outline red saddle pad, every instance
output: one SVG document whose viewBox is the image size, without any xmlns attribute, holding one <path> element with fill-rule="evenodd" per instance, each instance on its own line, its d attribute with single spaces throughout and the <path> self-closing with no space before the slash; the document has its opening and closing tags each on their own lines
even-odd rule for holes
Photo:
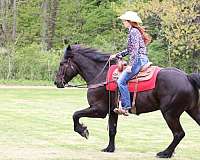
<svg viewBox="0 0 200 160">
<path fill-rule="evenodd" d="M 149 80 L 139 81 L 138 84 L 137 88 L 137 92 L 145 91 L 146 90 L 150 90 L 155 88 L 156 80 L 158 72 L 162 69 L 161 68 L 156 66 L 156 70 L 155 68 L 153 75 Z M 117 69 L 117 65 L 112 65 L 109 69 L 108 71 L 106 81 L 107 79 L 106 89 L 112 91 L 116 91 L 117 87 L 117 83 L 116 80 L 113 79 L 113 74 L 116 69 Z M 128 83 L 128 87 L 130 92 L 134 92 L 135 90 L 135 88 L 136 82 L 130 81 Z"/>
</svg>

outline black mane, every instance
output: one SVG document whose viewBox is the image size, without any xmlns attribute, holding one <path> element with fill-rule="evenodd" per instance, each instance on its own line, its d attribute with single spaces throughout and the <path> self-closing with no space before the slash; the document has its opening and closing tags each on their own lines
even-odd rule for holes
<svg viewBox="0 0 200 160">
<path fill-rule="evenodd" d="M 89 57 L 88 58 L 98 62 L 103 62 L 108 61 L 108 60 L 110 56 L 110 54 L 106 53 L 106 54 L 101 52 L 96 49 L 87 47 L 84 47 L 80 45 L 73 45 L 72 48 L 72 50 L 76 50 L 77 53 L 80 54 L 84 55 L 85 57 Z"/>
</svg>

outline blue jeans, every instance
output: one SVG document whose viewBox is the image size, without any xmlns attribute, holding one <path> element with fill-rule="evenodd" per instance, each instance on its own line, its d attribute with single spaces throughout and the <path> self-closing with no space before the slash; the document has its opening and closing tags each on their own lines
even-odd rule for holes
<svg viewBox="0 0 200 160">
<path fill-rule="evenodd" d="M 131 108 L 132 107 L 130 98 L 130 94 L 128 89 L 128 85 L 127 84 L 129 80 L 133 78 L 136 74 L 138 74 L 142 66 L 146 64 L 147 62 L 148 64 L 148 59 L 145 55 L 145 57 L 138 57 L 133 64 L 131 70 L 131 72 L 126 72 L 128 71 L 124 70 L 117 81 L 118 86 L 121 97 L 121 102 L 122 108 L 127 110 Z"/>
</svg>

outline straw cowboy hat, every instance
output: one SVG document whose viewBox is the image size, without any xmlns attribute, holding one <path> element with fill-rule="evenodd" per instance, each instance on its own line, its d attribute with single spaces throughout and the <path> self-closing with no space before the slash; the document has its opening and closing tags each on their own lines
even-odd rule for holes
<svg viewBox="0 0 200 160">
<path fill-rule="evenodd" d="M 142 20 L 141 19 L 136 12 L 130 11 L 128 11 L 126 12 L 119 17 L 118 18 L 122 20 L 128 20 L 132 22 L 141 23 L 142 23 Z"/>
</svg>

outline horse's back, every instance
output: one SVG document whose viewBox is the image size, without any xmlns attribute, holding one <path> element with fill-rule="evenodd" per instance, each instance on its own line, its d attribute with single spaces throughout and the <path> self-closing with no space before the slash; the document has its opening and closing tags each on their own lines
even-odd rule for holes
<svg viewBox="0 0 200 160">
<path fill-rule="evenodd" d="M 186 73 L 178 69 L 174 68 L 164 68 L 166 69 L 162 69 L 158 74 L 157 81 L 157 86 L 156 86 L 158 97 L 161 99 L 169 99 L 169 103 L 173 103 L 177 105 L 180 105 L 180 107 L 193 107 L 195 104 L 196 99 L 195 98 L 195 91 L 193 86 L 190 82 L 188 78 Z"/>
<path fill-rule="evenodd" d="M 157 81 L 163 85 L 163 87 L 168 87 L 164 89 L 168 89 L 170 88 L 177 91 L 183 91 L 181 92 L 187 91 L 191 92 L 189 91 L 193 90 L 193 89 L 192 85 L 188 79 L 187 74 L 184 72 L 176 68 L 165 68 L 161 70 L 158 74 Z"/>
</svg>

